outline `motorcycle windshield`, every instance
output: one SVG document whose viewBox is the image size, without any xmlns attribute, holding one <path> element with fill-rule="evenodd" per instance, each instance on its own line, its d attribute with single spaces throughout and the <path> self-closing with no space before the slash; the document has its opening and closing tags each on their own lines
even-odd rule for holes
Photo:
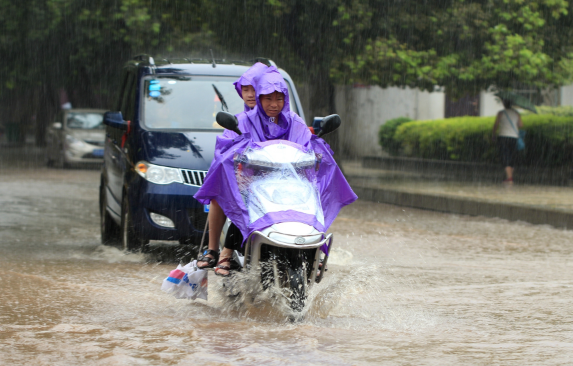
<svg viewBox="0 0 573 366">
<path fill-rule="evenodd" d="M 271 142 L 263 143 L 261 147 L 249 148 L 235 158 L 235 171 L 240 192 L 248 211 L 250 223 L 253 223 L 267 214 L 284 211 L 294 211 L 314 216 L 324 226 L 324 215 L 321 205 L 316 176 L 317 158 L 313 151 L 303 151 L 295 144 L 276 140 Z"/>
</svg>

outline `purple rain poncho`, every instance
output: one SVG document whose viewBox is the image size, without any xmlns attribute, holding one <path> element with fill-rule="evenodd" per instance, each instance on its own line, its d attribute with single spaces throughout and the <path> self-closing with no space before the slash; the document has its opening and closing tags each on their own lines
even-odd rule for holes
<svg viewBox="0 0 573 366">
<path fill-rule="evenodd" d="M 241 76 L 238 80 L 233 83 L 238 94 L 243 100 L 242 91 L 242 86 L 246 86 L 250 85 L 254 87 L 256 86 L 258 78 L 265 72 L 268 66 L 262 63 L 258 62 L 252 66 L 244 73 Z M 252 109 L 245 104 L 244 105 L 244 112 L 248 112 Z"/>
<path fill-rule="evenodd" d="M 239 129 L 244 133 L 240 136 L 234 133 L 217 137 L 215 156 L 203 185 L 194 196 L 201 204 L 209 204 L 212 199 L 216 200 L 226 215 L 239 229 L 245 241 L 251 233 L 281 222 L 296 221 L 308 224 L 323 232 L 329 228 L 342 207 L 354 202 L 357 198 L 333 158 L 333 152 L 325 141 L 310 133 L 309 129 L 298 115 L 291 111 L 287 85 L 275 66 L 267 68 L 255 87 L 257 100 L 257 106 L 250 111 L 238 114 Z M 318 221 L 316 217 L 295 211 L 272 212 L 251 223 L 248 211 L 240 192 L 234 167 L 234 157 L 248 149 L 258 149 L 268 140 L 286 140 L 299 145 L 301 151 L 313 151 L 321 162 L 317 173 L 315 183 L 319 193 L 324 219 Z M 270 122 L 260 103 L 260 95 L 272 94 L 275 90 L 284 94 L 284 106 L 278 118 L 278 124 Z"/>
</svg>

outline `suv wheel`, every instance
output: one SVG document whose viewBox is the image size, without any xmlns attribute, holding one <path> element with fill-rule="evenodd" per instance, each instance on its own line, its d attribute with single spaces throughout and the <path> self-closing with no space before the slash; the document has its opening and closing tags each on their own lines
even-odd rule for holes
<svg viewBox="0 0 573 366">
<path fill-rule="evenodd" d="M 101 239 L 101 243 L 104 245 L 117 245 L 120 241 L 120 229 L 106 210 L 107 202 L 104 185 L 100 186 L 100 217 Z"/>
<path fill-rule="evenodd" d="M 122 202 L 121 234 L 122 249 L 125 251 L 129 251 L 134 252 L 140 250 L 142 246 L 142 242 L 136 237 L 134 230 L 134 226 L 131 219 L 131 214 L 129 208 L 129 202 L 126 194 L 124 194 L 124 198 Z"/>
</svg>

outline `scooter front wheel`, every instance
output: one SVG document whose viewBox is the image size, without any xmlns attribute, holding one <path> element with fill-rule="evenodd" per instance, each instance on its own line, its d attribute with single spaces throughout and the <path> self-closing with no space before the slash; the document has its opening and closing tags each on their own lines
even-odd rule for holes
<svg viewBox="0 0 573 366">
<path fill-rule="evenodd" d="M 293 311 L 297 312 L 301 312 L 304 308 L 307 297 L 307 282 L 306 265 L 299 265 L 293 268 L 292 266 L 287 269 L 288 278 L 288 282 L 289 288 L 291 292 L 290 301 L 290 306 Z"/>
<path fill-rule="evenodd" d="M 294 312 L 300 313 L 304 308 L 307 297 L 308 284 L 309 254 L 303 250 L 295 250 L 263 245 L 261 252 L 261 280 L 264 291 L 274 287 L 284 295 L 288 305 Z"/>
</svg>

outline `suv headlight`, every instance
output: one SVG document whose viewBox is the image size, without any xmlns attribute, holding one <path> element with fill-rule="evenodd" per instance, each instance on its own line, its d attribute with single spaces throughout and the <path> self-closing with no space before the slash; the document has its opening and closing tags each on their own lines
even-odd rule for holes
<svg viewBox="0 0 573 366">
<path fill-rule="evenodd" d="M 140 161 L 135 165 L 135 169 L 138 174 L 148 181 L 157 184 L 168 184 L 176 182 L 183 183 L 183 180 L 179 169 L 155 165 L 144 161 Z"/>
</svg>

